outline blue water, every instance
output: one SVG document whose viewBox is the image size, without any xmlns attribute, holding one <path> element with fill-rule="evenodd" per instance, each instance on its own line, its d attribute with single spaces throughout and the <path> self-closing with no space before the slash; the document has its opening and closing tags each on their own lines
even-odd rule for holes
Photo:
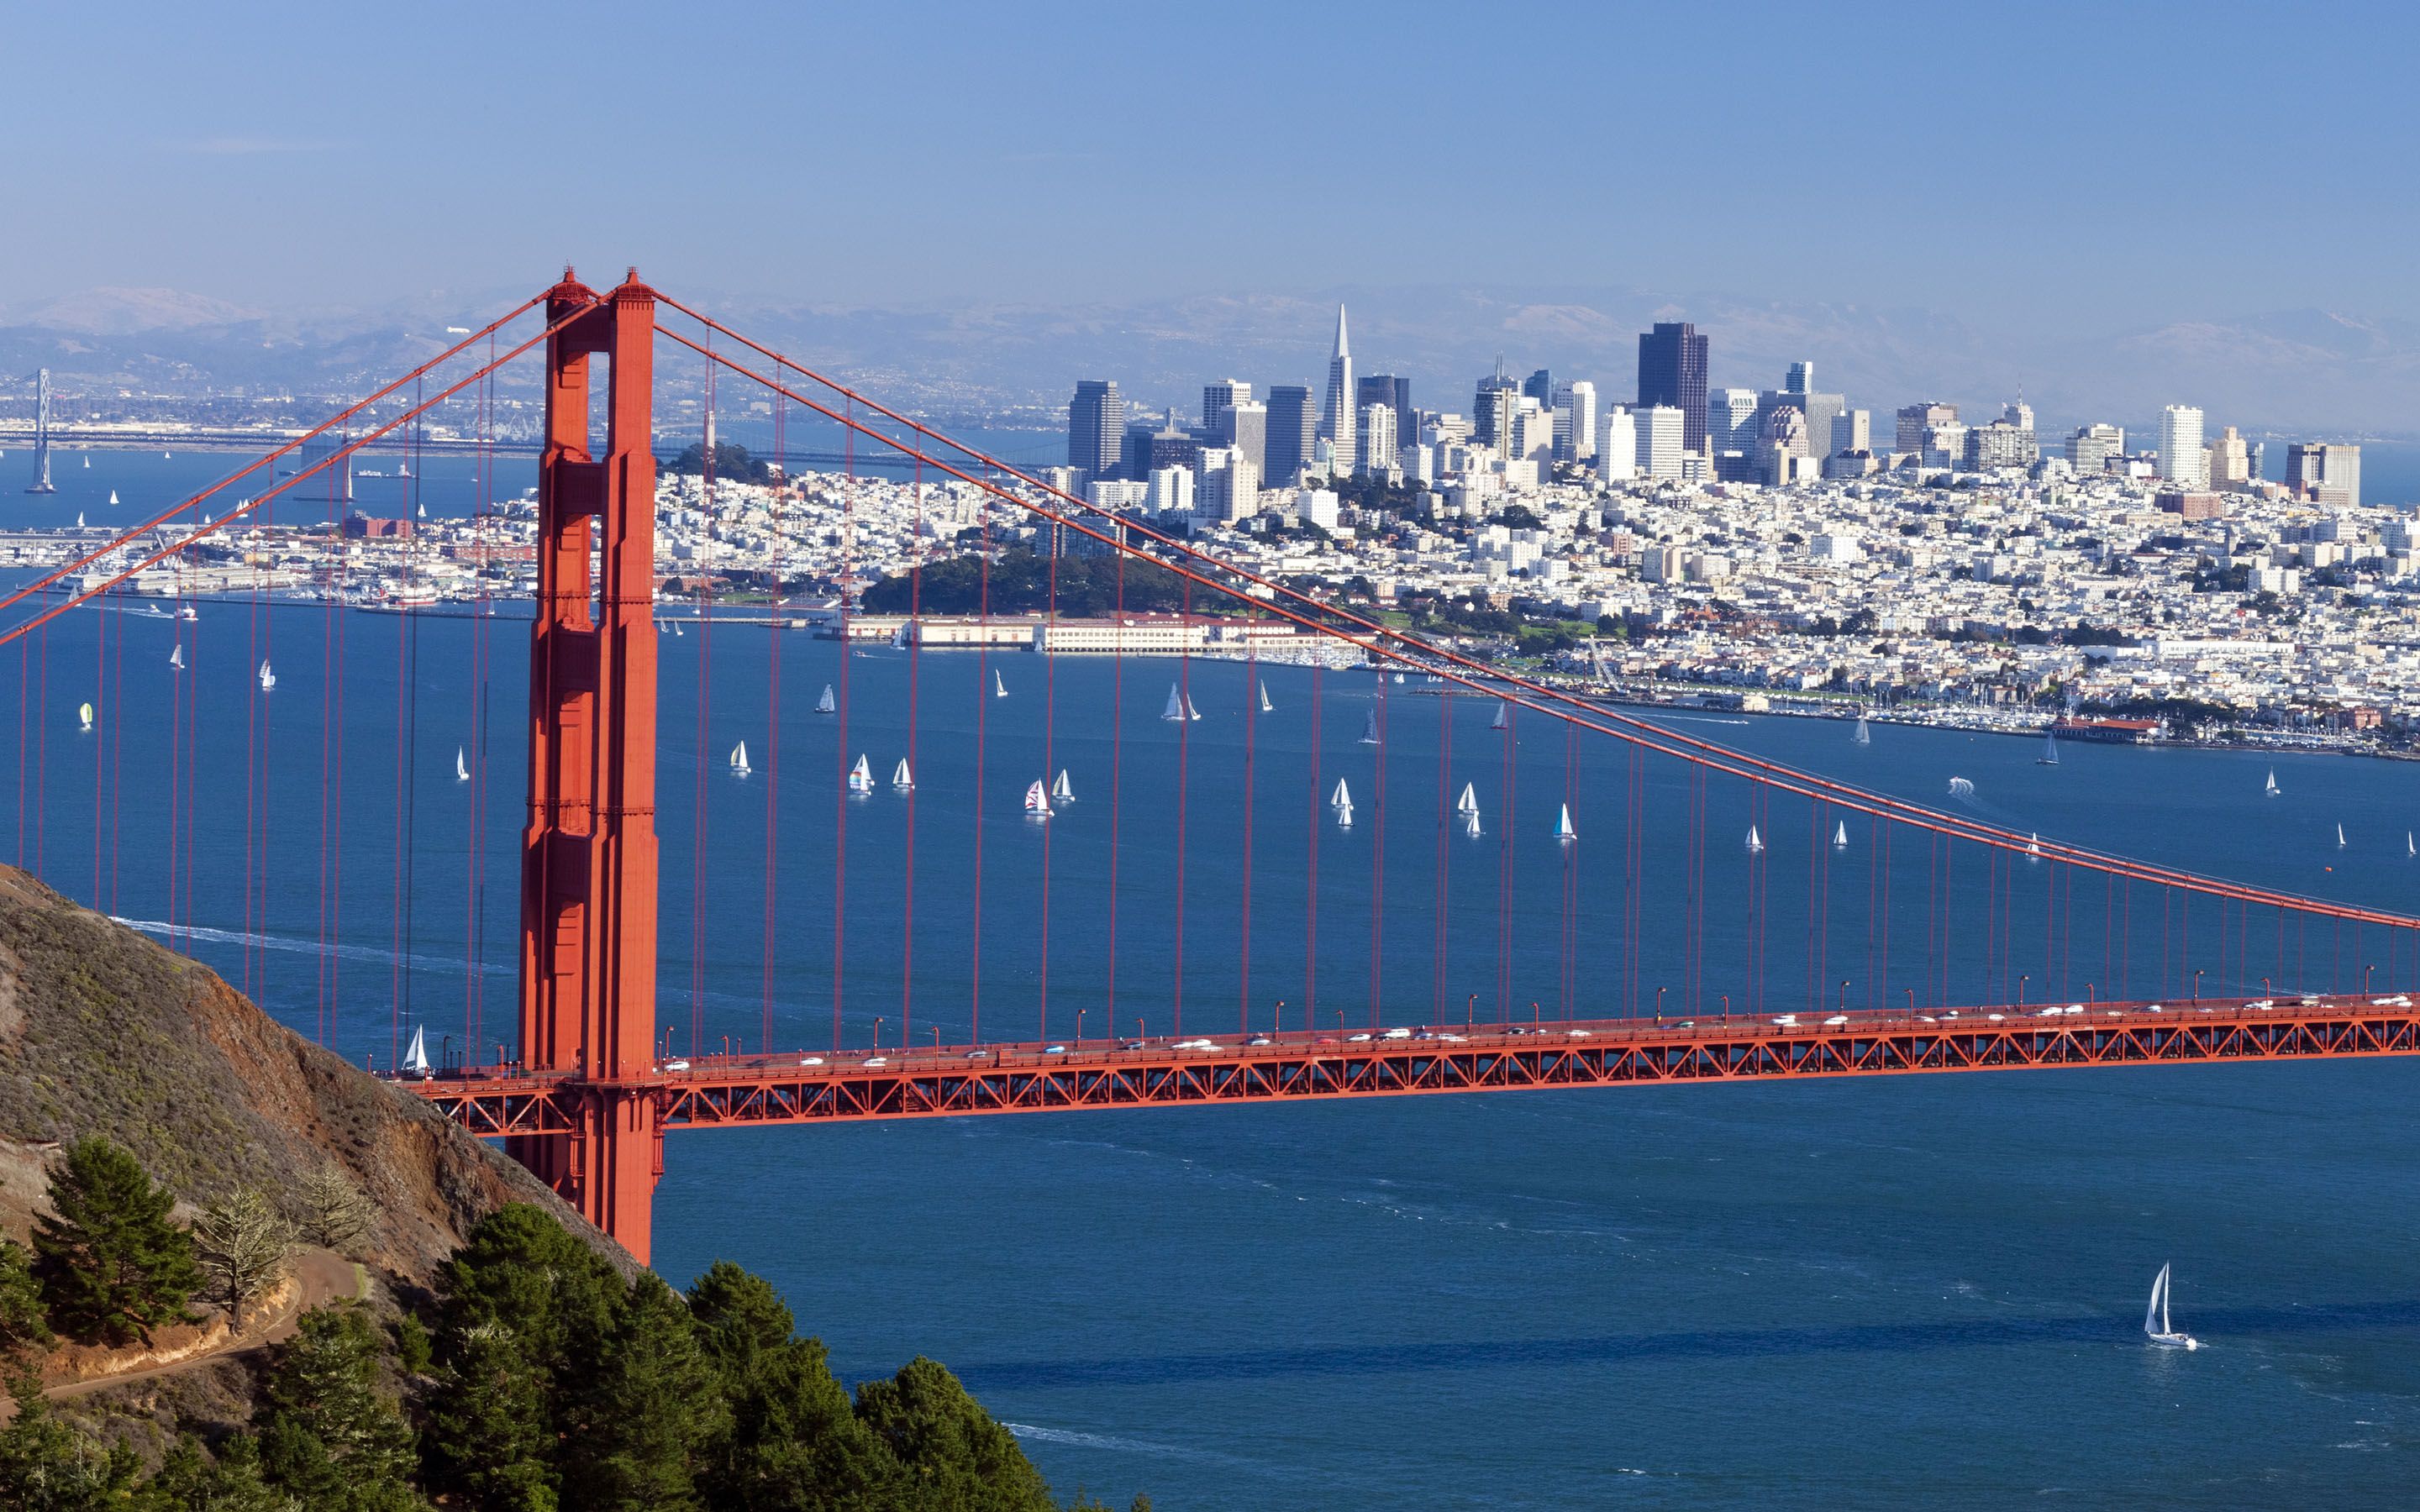
<svg viewBox="0 0 2420 1512">
<path fill-rule="evenodd" d="M 676 1278 L 727 1257 L 772 1276 L 852 1379 L 924 1351 L 959 1368 L 1059 1486 L 1184 1506 L 2011 1504 L 2362 1504 L 2399 1499 L 2420 1427 L 2420 1275 L 2409 1245 L 2420 1165 L 2408 1137 L 2412 1067 L 2399 1062 L 2059 1072 L 1038 1117 L 675 1136 L 658 1200 L 658 1266 Z M 1715 1011 L 1722 993 L 1772 1009 L 2060 993 L 2228 991 L 2412 980 L 2411 943 L 2278 935 L 2270 917 L 2184 922 L 2151 888 L 2122 900 L 2058 869 L 1961 857 L 1945 890 L 1922 842 L 1896 836 L 1886 871 L 1866 825 L 1835 854 L 1828 817 L 1775 799 L 1761 871 L 1741 846 L 1751 794 L 1650 762 L 1634 822 L 1628 755 L 1518 719 L 1512 766 L 1483 706 L 1345 674 L 1268 670 L 1277 712 L 1251 724 L 1251 974 L 1241 975 L 1246 671 L 1144 660 L 1111 662 L 870 655 L 783 635 L 779 733 L 768 713 L 775 637 L 728 625 L 663 641 L 661 1020 L 681 1045 L 766 1033 L 768 795 L 775 869 L 769 1017 L 775 1044 L 826 1044 L 837 995 L 847 1042 L 973 1032 L 993 1036 L 1131 1027 L 1231 1033 L 1239 1019 L 1370 1023 L 1373 847 L 1385 829 L 1379 1018 L 1388 1023 L 1562 1009 L 1565 877 L 1574 876 L 1573 1011 Z M 56 887 L 156 929 L 172 918 L 164 858 L 171 817 L 190 821 L 197 889 L 175 904 L 187 946 L 303 1031 L 384 1063 L 409 1022 L 454 1048 L 510 1036 L 525 625 L 210 603 L 186 636 L 188 672 L 166 668 L 174 624 L 109 616 L 124 672 L 101 681 L 89 610 L 0 661 L 0 856 L 17 843 Z M 2407 767 L 2380 762 L 2071 746 L 2054 769 L 2028 741 L 1881 727 L 1863 748 L 1836 722 L 1674 720 L 1668 726 L 1931 803 L 1963 775 L 1978 818 L 2278 887 L 2410 910 L 2420 873 L 2402 839 L 2420 820 Z M 918 771 L 910 997 L 907 800 L 837 796 L 843 764 L 865 751 L 880 783 L 911 743 Z M 1446 965 L 1436 963 L 1439 745 L 1450 718 L 1445 793 L 1478 786 L 1488 834 L 1447 833 Z M 2139 1304 L 2159 1263 L 2176 1263 L 2178 1319 L 2211 1344 L 2189 1358 L 2143 1347 Z M 203 696 L 194 801 L 169 800 L 169 719 Z M 1045 827 L 1016 813 L 1024 784 L 1065 765 L 1080 796 Z M 1376 751 L 1354 740 L 1383 691 L 1388 797 L 1379 824 Z M 1120 919 L 1112 1007 L 1107 918 L 1114 782 Z M 1179 675 L 1205 717 L 1181 727 L 1156 717 Z M 1361 822 L 1340 833 L 1320 800 L 1344 776 Z M 1319 836 L 1317 944 L 1305 972 L 1311 834 Z M 6 719 L 23 689 L 27 803 Z M 1548 835 L 1566 795 L 1582 839 L 1565 852 Z M 845 673 L 846 721 L 810 709 Z M 741 781 L 721 764 L 743 737 L 759 770 Z M 845 843 L 847 901 L 835 932 L 832 866 Z M 71 711 L 100 687 L 100 727 L 80 733 Z M 493 786 L 452 779 L 459 744 Z M 251 674 L 266 652 L 281 681 L 262 699 Z"/>
</svg>

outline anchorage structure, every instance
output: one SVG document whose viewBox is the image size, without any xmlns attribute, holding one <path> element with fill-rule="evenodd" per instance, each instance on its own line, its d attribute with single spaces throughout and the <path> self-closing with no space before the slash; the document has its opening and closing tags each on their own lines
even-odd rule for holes
<svg viewBox="0 0 2420 1512">
<path fill-rule="evenodd" d="M 35 447 L 36 472 L 34 481 L 24 491 L 29 494 L 49 494 L 56 492 L 51 476 L 50 453 L 50 434 L 52 397 L 51 375 L 45 366 L 38 371 Z"/>
</svg>

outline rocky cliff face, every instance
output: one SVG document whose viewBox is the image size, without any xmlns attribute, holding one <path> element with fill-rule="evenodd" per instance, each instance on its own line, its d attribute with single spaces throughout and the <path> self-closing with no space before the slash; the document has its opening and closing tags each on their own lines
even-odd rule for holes
<svg viewBox="0 0 2420 1512">
<path fill-rule="evenodd" d="M 290 1208 L 292 1183 L 329 1159 L 344 1166 L 379 1209 L 361 1257 L 404 1285 L 424 1284 L 473 1222 L 506 1201 L 536 1203 L 626 1268 L 629 1257 L 499 1149 L 469 1136 L 413 1098 L 367 1075 L 280 1026 L 206 968 L 64 899 L 15 868 L 0 867 L 0 1228 L 23 1237 L 44 1185 L 41 1163 L 54 1144 L 99 1133 L 121 1144 L 185 1200 L 203 1204 L 233 1188 L 256 1184 Z"/>
</svg>

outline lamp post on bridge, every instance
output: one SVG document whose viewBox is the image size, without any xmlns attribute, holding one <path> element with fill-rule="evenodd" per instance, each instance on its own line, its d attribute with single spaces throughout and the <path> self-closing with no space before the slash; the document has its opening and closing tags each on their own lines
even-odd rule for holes
<svg viewBox="0 0 2420 1512">
<path fill-rule="evenodd" d="M 1286 1000 L 1278 999 L 1273 1013 L 1272 1036 L 1281 1035 L 1283 1031 L 1283 1022 Z"/>
<path fill-rule="evenodd" d="M 2021 1008 L 2024 1005 L 2026 991 L 2029 984 L 2029 974 L 2021 972 L 2019 989 L 2016 999 L 2016 1006 Z"/>
<path fill-rule="evenodd" d="M 1471 1031 L 1475 1024 L 1475 1006 L 1476 993 L 1467 995 L 1466 1001 L 1466 1034 Z"/>
<path fill-rule="evenodd" d="M 2205 968 L 2196 968 L 2194 973 L 2194 983 L 2192 1000 L 2197 1004 L 2198 1002 L 2201 981 L 2204 975 Z"/>
<path fill-rule="evenodd" d="M 873 1050 L 876 1052 L 880 1051 L 882 1031 L 885 1021 L 884 1016 L 877 1016 L 873 1038 Z"/>
<path fill-rule="evenodd" d="M 1659 986 L 1656 990 L 1656 995 L 1653 1020 L 1655 1026 L 1660 1027 L 1662 1013 L 1662 1006 L 1667 990 L 1667 987 Z"/>
<path fill-rule="evenodd" d="M 2366 997 L 2371 989 L 2371 978 L 2376 968 L 2374 964 L 2370 964 L 2364 966 L 2364 982 L 2363 993 Z"/>
<path fill-rule="evenodd" d="M 1836 1011 L 1845 1013 L 1845 995 L 1850 983 L 1850 979 L 1843 978 L 1839 983 Z"/>
</svg>

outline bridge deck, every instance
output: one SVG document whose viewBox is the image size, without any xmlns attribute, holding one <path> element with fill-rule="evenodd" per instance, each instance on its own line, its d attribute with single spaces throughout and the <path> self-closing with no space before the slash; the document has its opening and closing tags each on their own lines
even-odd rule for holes
<svg viewBox="0 0 2420 1512">
<path fill-rule="evenodd" d="M 673 1129 L 1623 1085 L 2420 1055 L 2420 1013 L 2404 998 L 2328 997 L 2093 1005 L 1656 1020 L 1600 1020 L 1202 1037 L 1195 1040 L 1099 1040 L 708 1057 L 671 1061 L 634 1086 L 657 1097 L 660 1126 Z M 480 1135 L 575 1132 L 581 1096 L 598 1083 L 471 1068 L 403 1084 Z"/>
</svg>

